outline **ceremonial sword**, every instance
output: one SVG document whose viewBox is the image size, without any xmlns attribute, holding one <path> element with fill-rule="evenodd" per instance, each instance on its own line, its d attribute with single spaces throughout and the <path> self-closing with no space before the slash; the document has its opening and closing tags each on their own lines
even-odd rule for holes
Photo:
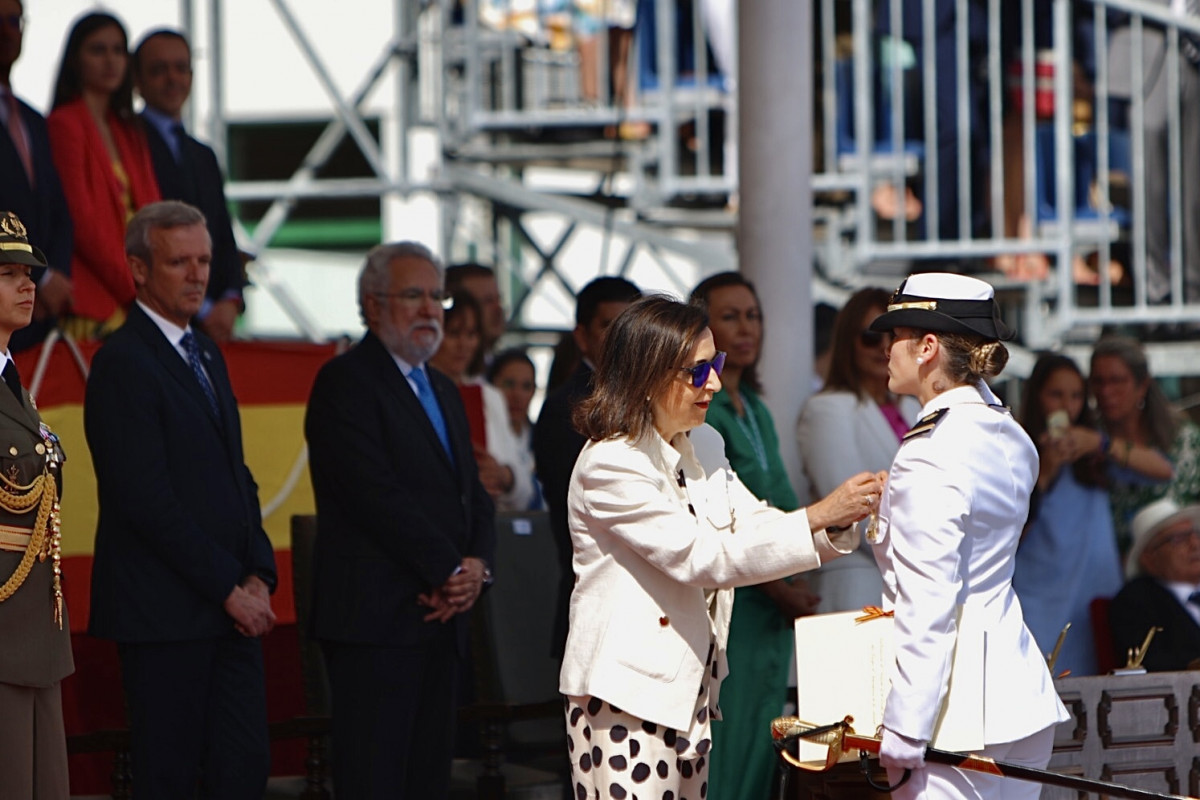
<svg viewBox="0 0 1200 800">
<path fill-rule="evenodd" d="M 771 726 L 774 745 L 783 760 L 794 767 L 808 771 L 824 771 L 834 767 L 845 750 L 859 749 L 860 765 L 869 784 L 878 791 L 891 791 L 904 784 L 912 771 L 906 769 L 903 778 L 894 786 L 880 786 L 871 779 L 868 755 L 879 753 L 881 742 L 879 738 L 856 734 L 852 726 L 853 718 L 848 716 L 844 720 L 830 725 L 816 726 L 793 717 L 783 717 L 773 720 Z M 1014 778 L 1081 791 L 1136 800 L 1200 800 L 1189 796 L 1160 793 L 1119 784 L 998 761 L 969 753 L 953 752 L 927 747 L 925 751 L 926 761 L 1007 778 Z M 787 751 L 786 747 L 800 739 L 827 745 L 828 749 L 824 765 L 816 766 L 801 761 Z"/>
</svg>

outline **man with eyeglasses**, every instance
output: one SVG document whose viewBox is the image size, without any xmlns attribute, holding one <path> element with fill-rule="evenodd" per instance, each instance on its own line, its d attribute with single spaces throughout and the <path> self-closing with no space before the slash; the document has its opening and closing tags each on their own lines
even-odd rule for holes
<svg viewBox="0 0 1200 800">
<path fill-rule="evenodd" d="M 188 134 L 182 123 L 182 111 L 189 98 L 192 84 L 192 63 L 189 43 L 180 32 L 168 29 L 157 29 L 147 34 L 136 48 L 131 64 L 135 85 L 146 104 L 141 114 L 156 178 L 164 199 L 182 200 L 200 209 L 204 214 L 212 241 L 213 257 L 206 298 L 194 322 L 215 341 L 224 341 L 231 338 L 235 324 L 244 307 L 242 292 L 246 282 L 242 257 L 237 247 L 223 186 L 224 180 L 212 149 Z"/>
<path fill-rule="evenodd" d="M 1150 627 L 1159 628 L 1141 664 L 1150 672 L 1200 669 L 1200 503 L 1182 507 L 1168 497 L 1149 503 L 1132 520 L 1133 542 L 1126 564 L 1126 573 L 1131 579 L 1112 601 L 1109 612 L 1110 625 L 1118 664 L 1124 664 L 1127 651 L 1140 647 Z"/>
<path fill-rule="evenodd" d="M 331 360 L 318 374 L 308 404 L 305 427 L 318 522 L 314 562 L 313 630 L 324 650 L 332 694 L 334 785 L 339 798 L 448 798 L 459 674 L 467 652 L 468 613 L 491 578 L 495 539 L 492 502 L 479 480 L 463 404 L 452 381 L 426 364 L 442 342 L 445 295 L 443 266 L 427 248 L 412 241 L 378 246 L 369 253 L 358 284 L 359 308 L 368 330 L 357 346 Z"/>
<path fill-rule="evenodd" d="M 14 94 L 10 82 L 12 68 L 21 54 L 25 21 L 21 0 L 0 0 L 0 208 L 13 211 L 23 222 L 30 241 L 45 253 L 49 264 L 38 283 L 33 322 L 12 337 L 9 348 L 15 352 L 41 342 L 54 324 L 55 318 L 69 307 L 72 300 L 72 285 L 69 276 L 73 237 L 73 227 L 57 171 L 51 157 L 45 118 Z"/>
</svg>

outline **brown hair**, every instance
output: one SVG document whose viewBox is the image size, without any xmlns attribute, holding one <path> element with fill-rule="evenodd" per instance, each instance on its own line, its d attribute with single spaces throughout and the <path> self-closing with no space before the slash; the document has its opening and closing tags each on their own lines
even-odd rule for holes
<svg viewBox="0 0 1200 800">
<path fill-rule="evenodd" d="M 1090 370 L 1094 373 L 1096 360 L 1103 357 L 1115 357 L 1129 369 L 1136 384 L 1147 384 L 1147 390 L 1139 415 L 1143 433 L 1148 437 L 1151 445 L 1164 453 L 1169 453 L 1173 446 L 1180 422 L 1180 416 L 1172 407 L 1165 394 L 1151 374 L 1145 351 L 1137 340 L 1124 336 L 1110 335 L 1098 340 L 1091 355 Z"/>
<path fill-rule="evenodd" d="M 636 441 L 653 428 L 653 403 L 670 385 L 708 323 L 708 315 L 703 309 L 660 295 L 651 295 L 632 304 L 614 320 L 606 335 L 605 345 L 594 377 L 592 394 L 574 409 L 573 422 L 576 429 L 590 440 L 601 440 L 622 435 Z"/>
<path fill-rule="evenodd" d="M 887 309 L 890 293 L 880 287 L 866 287 L 852 294 L 837 315 L 834 322 L 828 372 L 822 391 L 852 391 L 860 401 L 866 397 L 857 363 L 855 347 L 862 330 L 862 320 L 866 313 L 873 308 Z"/>
<path fill-rule="evenodd" d="M 980 335 L 935 331 L 917 330 L 917 335 L 908 341 L 908 347 L 916 349 L 924 335 L 930 333 L 938 338 L 941 350 L 941 369 L 950 382 L 949 387 L 935 381 L 933 388 L 939 393 L 958 386 L 972 385 L 981 380 L 998 375 L 1007 364 L 1009 353 L 1003 343 Z"/>
<path fill-rule="evenodd" d="M 733 287 L 745 287 L 750 291 L 758 308 L 759 320 L 762 330 L 760 341 L 760 356 L 762 343 L 765 339 L 765 323 L 758 295 L 754 285 L 738 272 L 730 271 L 715 274 L 701 281 L 692 291 L 688 301 L 708 311 L 711 295 L 716 290 Z M 757 374 L 758 356 L 753 363 L 743 369 L 740 378 L 741 384 L 748 386 L 751 390 L 759 395 L 763 394 L 761 382 Z"/>
<path fill-rule="evenodd" d="M 455 318 L 469 311 L 474 317 L 476 331 L 479 337 L 479 343 L 466 368 L 465 376 L 474 376 L 482 373 L 484 366 L 483 322 L 482 309 L 475 297 L 462 287 L 451 290 L 452 305 L 444 311 L 443 328 L 448 328 L 450 321 Z"/>
<path fill-rule="evenodd" d="M 1068 356 L 1055 353 L 1043 353 L 1037 360 L 1023 389 L 1020 422 L 1041 452 L 1040 439 L 1047 429 L 1047 416 L 1040 403 L 1040 395 L 1051 378 L 1060 371 L 1068 371 L 1078 378 L 1084 390 L 1085 399 L 1078 417 L 1069 420 L 1070 424 L 1096 430 L 1097 426 L 1093 412 L 1086 401 L 1087 385 L 1086 379 L 1077 363 Z M 1096 458 L 1095 454 L 1086 454 L 1073 463 L 1072 470 L 1077 480 L 1084 486 L 1103 486 L 1103 469 L 1102 460 Z M 1031 508 L 1030 519 L 1036 518 L 1036 510 Z"/>
<path fill-rule="evenodd" d="M 55 109 L 80 97 L 83 90 L 80 62 L 80 54 L 87 38 L 99 30 L 112 26 L 118 29 L 128 51 L 128 37 L 124 25 L 113 15 L 102 12 L 86 13 L 77 19 L 69 33 L 61 57 L 50 109 Z M 133 109 L 133 82 L 132 65 L 128 59 L 125 72 L 120 85 L 109 100 L 109 110 L 121 119 L 128 121 L 136 119 Z"/>
</svg>

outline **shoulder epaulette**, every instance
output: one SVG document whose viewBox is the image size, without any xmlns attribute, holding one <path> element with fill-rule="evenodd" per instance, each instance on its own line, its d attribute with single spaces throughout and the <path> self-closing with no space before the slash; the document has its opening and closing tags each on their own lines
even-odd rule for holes
<svg viewBox="0 0 1200 800">
<path fill-rule="evenodd" d="M 928 433 L 934 429 L 938 423 L 949 411 L 949 407 L 944 407 L 934 411 L 916 422 L 910 430 L 902 436 L 902 441 L 907 441 L 912 438 Z"/>
</svg>

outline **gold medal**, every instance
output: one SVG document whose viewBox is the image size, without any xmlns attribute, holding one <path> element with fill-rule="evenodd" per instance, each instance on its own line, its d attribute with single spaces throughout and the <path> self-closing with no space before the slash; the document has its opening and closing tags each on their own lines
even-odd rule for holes
<svg viewBox="0 0 1200 800">
<path fill-rule="evenodd" d="M 879 530 L 878 532 L 879 518 L 877 509 L 870 514 L 866 531 L 866 537 L 868 541 L 873 544 L 878 542 L 879 538 Z"/>
</svg>

